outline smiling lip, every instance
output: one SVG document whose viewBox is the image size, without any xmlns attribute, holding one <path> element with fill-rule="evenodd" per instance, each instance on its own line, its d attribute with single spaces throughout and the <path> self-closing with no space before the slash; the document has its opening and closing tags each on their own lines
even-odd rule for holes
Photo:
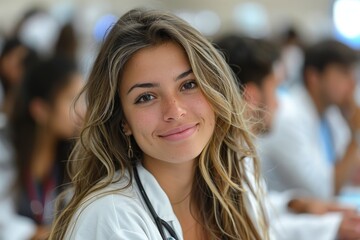
<svg viewBox="0 0 360 240">
<path fill-rule="evenodd" d="M 197 129 L 197 124 L 188 124 L 190 125 L 186 125 L 175 128 L 168 131 L 160 135 L 159 136 L 159 137 L 172 141 L 176 141 L 184 139 L 192 135 Z"/>
</svg>

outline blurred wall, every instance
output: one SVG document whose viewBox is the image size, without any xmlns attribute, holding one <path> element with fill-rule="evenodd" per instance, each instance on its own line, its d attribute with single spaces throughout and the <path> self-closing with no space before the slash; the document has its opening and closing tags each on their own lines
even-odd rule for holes
<svg viewBox="0 0 360 240">
<path fill-rule="evenodd" d="M 77 0 L 75 1 L 64 1 L 75 6 L 78 10 L 93 8 L 105 11 L 110 11 L 118 15 L 132 8 L 141 6 L 166 9 L 174 11 L 185 11 L 192 12 L 204 10 L 210 10 L 215 12 L 220 17 L 221 23 L 219 33 L 239 28 L 234 21 L 234 10 L 239 4 L 246 3 L 259 4 L 266 13 L 266 20 L 267 24 L 266 29 L 270 34 L 275 33 L 285 25 L 294 21 L 304 33 L 311 38 L 315 38 L 319 35 L 324 34 L 328 34 L 332 31 L 331 12 L 332 0 L 306 0 L 300 1 L 278 0 L 259 0 L 255 1 L 235 0 L 134 0 L 118 0 L 106 1 L 84 0 Z M 25 0 L 0 0 L 0 31 L 7 33 L 11 30 L 15 23 L 27 9 L 33 6 L 40 6 L 46 8 L 50 8 L 63 1 L 57 0 L 37 0 L 33 1 Z"/>
<path fill-rule="evenodd" d="M 18 22 L 26 11 L 34 7 L 39 7 L 45 10 L 58 20 L 59 24 L 49 21 L 38 22 L 23 28 L 22 39 L 39 52 L 46 54 L 50 53 L 62 22 L 70 18 L 74 22 L 79 42 L 78 53 L 78 59 L 85 75 L 88 73 L 105 32 L 109 25 L 102 25 L 98 33 L 96 29 L 103 16 L 116 18 L 133 7 L 143 7 L 170 10 L 186 20 L 211 40 L 222 34 L 232 31 L 241 32 L 254 37 L 267 37 L 274 38 L 289 25 L 294 24 L 298 29 L 301 37 L 308 42 L 315 41 L 321 37 L 333 34 L 332 9 L 333 0 L 305 0 L 301 1 L 279 0 L 171 0 L 62 0 L 0 0 L 0 48 L 1 46 L 2 36 L 10 35 Z"/>
</svg>

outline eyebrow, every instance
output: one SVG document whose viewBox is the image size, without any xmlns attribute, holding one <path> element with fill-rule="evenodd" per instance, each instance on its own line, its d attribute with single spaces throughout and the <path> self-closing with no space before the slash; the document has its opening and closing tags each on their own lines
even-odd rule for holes
<svg viewBox="0 0 360 240">
<path fill-rule="evenodd" d="M 139 84 L 135 84 L 128 90 L 127 94 L 128 94 L 135 88 L 150 88 L 159 87 L 160 84 L 158 83 L 137 83 Z M 177 81 L 186 77 L 193 72 L 192 69 L 190 69 L 182 73 L 175 78 L 175 81 Z"/>
<path fill-rule="evenodd" d="M 176 81 L 186 77 L 193 72 L 192 69 L 190 69 L 182 73 L 178 76 L 177 76 L 175 80 L 176 80 Z"/>
</svg>

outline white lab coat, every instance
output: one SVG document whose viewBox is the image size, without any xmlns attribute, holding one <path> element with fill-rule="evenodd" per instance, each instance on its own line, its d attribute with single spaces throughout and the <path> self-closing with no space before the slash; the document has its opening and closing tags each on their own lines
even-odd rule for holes
<svg viewBox="0 0 360 240">
<path fill-rule="evenodd" d="M 307 240 L 316 238 L 318 240 L 335 240 L 337 236 L 338 230 L 343 217 L 341 213 L 330 213 L 322 215 L 304 214 L 297 214 L 290 212 L 287 206 L 290 200 L 297 196 L 298 193 L 294 191 L 281 192 L 276 192 L 272 191 L 267 193 L 266 204 L 270 224 L 270 228 L 273 235 L 278 240 Z"/>
<path fill-rule="evenodd" d="M 77 212 L 70 223 L 70 227 L 65 235 L 65 239 L 74 240 L 116 239 L 119 240 L 160 240 L 162 239 L 152 217 L 140 192 L 134 179 L 130 187 L 126 189 L 121 189 L 126 185 L 129 178 L 127 177 L 117 182 L 112 184 L 105 189 L 101 190 L 94 195 L 89 197 Z M 167 196 L 152 174 L 145 169 L 141 164 L 137 166 L 140 179 L 154 209 L 160 218 L 164 219 L 175 231 L 179 239 L 183 239 L 181 226 L 177 218 L 172 209 L 171 204 Z M 249 210 L 256 221 L 257 213 L 255 201 L 249 192 L 249 198 L 245 200 Z M 110 193 L 107 191 L 114 191 Z"/>
<path fill-rule="evenodd" d="M 69 228 L 64 239 L 73 240 L 86 240 L 109 239 L 125 240 L 129 239 L 136 240 L 162 240 L 161 236 L 151 214 L 142 197 L 134 179 L 130 187 L 125 189 L 121 190 L 127 183 L 129 178 L 127 173 L 126 177 L 89 197 L 77 212 L 73 218 Z M 144 167 L 138 164 L 138 171 L 140 179 L 154 209 L 158 216 L 163 219 L 173 228 L 180 240 L 183 240 L 181 226 L 172 209 L 171 204 L 167 196 L 155 179 Z M 108 191 L 115 191 L 111 193 L 105 193 Z"/>
<path fill-rule="evenodd" d="M 279 109 L 275 117 L 274 122 L 273 131 L 262 139 L 259 145 L 262 162 L 262 170 L 270 190 L 280 191 L 285 191 L 289 189 L 300 189 L 306 192 L 311 196 L 321 199 L 328 200 L 332 200 L 334 193 L 334 186 L 333 165 L 327 162 L 320 133 L 320 119 L 313 103 L 310 97 L 304 87 L 298 86 L 291 90 L 288 94 L 280 96 Z M 332 133 L 337 157 L 341 156 L 345 150 L 350 138 L 350 133 L 348 128 L 338 109 L 332 107 L 327 110 L 326 115 L 328 119 Z"/>
<path fill-rule="evenodd" d="M 292 199 L 303 196 L 304 193 L 295 190 L 291 190 L 282 192 L 268 191 L 264 180 L 260 181 L 261 187 L 264 191 L 263 200 L 269 224 L 269 228 L 270 240 L 305 240 L 314 239 L 315 235 L 317 240 L 336 240 L 337 235 L 340 224 L 343 218 L 341 213 L 331 213 L 322 215 L 302 214 L 296 214 L 289 211 L 288 204 Z M 255 186 L 255 180 L 253 176 L 253 166 L 251 160 L 246 158 L 247 171 L 251 184 Z M 251 196 L 250 201 L 256 201 Z M 253 206 L 253 210 L 257 208 Z"/>
</svg>

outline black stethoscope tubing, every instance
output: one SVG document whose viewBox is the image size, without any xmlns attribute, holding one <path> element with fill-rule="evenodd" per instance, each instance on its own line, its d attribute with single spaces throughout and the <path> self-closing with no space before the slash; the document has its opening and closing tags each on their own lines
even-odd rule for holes
<svg viewBox="0 0 360 240">
<path fill-rule="evenodd" d="M 133 168 L 135 179 L 135 180 L 138 186 L 143 199 L 155 221 L 155 223 L 163 240 L 167 239 L 164 232 L 163 227 L 167 230 L 170 235 L 176 240 L 178 240 L 179 239 L 176 234 L 172 227 L 165 221 L 158 216 L 151 203 L 147 195 L 139 177 L 139 175 L 136 167 Z"/>
</svg>

